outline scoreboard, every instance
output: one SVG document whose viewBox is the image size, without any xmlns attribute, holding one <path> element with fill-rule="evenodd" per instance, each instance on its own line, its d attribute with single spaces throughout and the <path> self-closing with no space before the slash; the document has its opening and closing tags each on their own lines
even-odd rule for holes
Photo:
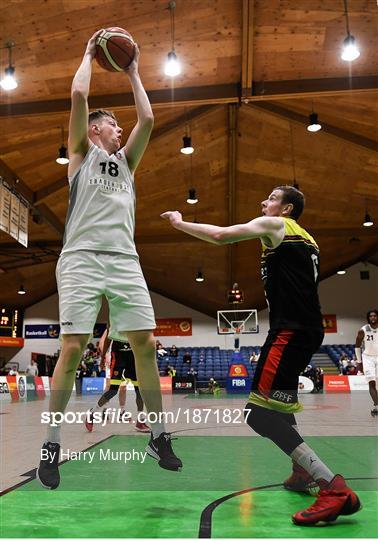
<svg viewBox="0 0 378 540">
<path fill-rule="evenodd" d="M 0 337 L 17 338 L 22 337 L 23 327 L 23 310 L 19 308 L 9 307 L 0 307 Z"/>
</svg>

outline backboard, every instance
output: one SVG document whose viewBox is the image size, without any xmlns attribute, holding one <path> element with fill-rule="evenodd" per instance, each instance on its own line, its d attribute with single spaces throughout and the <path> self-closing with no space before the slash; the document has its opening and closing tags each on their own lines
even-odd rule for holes
<svg viewBox="0 0 378 540">
<path fill-rule="evenodd" d="M 217 326 L 218 334 L 222 335 L 235 334 L 254 334 L 259 332 L 257 314 L 257 310 L 253 309 L 247 310 L 221 310 L 217 312 Z"/>
</svg>

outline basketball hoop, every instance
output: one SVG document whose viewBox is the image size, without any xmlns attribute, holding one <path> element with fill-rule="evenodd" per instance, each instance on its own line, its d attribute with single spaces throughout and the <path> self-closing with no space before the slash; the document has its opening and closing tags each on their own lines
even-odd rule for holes
<svg viewBox="0 0 378 540">
<path fill-rule="evenodd" d="M 235 330 L 235 334 L 240 334 L 241 329 L 239 328 L 241 327 L 236 327 Z"/>
</svg>

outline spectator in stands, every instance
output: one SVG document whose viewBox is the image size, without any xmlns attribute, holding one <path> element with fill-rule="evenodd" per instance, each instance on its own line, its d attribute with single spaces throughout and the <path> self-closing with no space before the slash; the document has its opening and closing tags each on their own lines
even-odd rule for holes
<svg viewBox="0 0 378 540">
<path fill-rule="evenodd" d="M 27 366 L 26 371 L 26 375 L 34 376 L 38 376 L 38 367 L 36 363 L 33 359 L 31 359 L 31 363 Z"/>
<path fill-rule="evenodd" d="M 190 365 L 192 361 L 192 359 L 190 353 L 187 351 L 186 351 L 183 356 L 183 363 L 188 364 Z"/>
<path fill-rule="evenodd" d="M 159 346 L 158 344 L 156 350 L 158 356 L 161 357 L 166 356 L 168 355 L 168 351 L 162 347 L 164 346 L 159 342 Z"/>
<path fill-rule="evenodd" d="M 220 387 L 218 382 L 213 378 L 210 378 L 208 385 L 209 390 L 211 394 L 215 394 L 219 392 L 220 391 Z"/>
<path fill-rule="evenodd" d="M 177 347 L 173 344 L 169 351 L 169 356 L 173 357 L 177 357 L 178 355 L 178 351 Z"/>
<path fill-rule="evenodd" d="M 174 366 L 168 365 L 166 370 L 166 374 L 172 378 L 176 376 L 176 370 Z"/>
<path fill-rule="evenodd" d="M 252 354 L 249 359 L 250 365 L 253 365 L 258 362 L 259 356 L 259 354 L 258 356 L 254 350 L 252 353 Z"/>
<path fill-rule="evenodd" d="M 200 365 L 205 363 L 205 359 L 203 355 L 204 354 L 200 354 L 198 364 Z"/>
<path fill-rule="evenodd" d="M 339 359 L 339 366 L 340 372 L 344 375 L 346 375 L 347 369 L 349 362 L 348 358 L 346 354 L 347 353 L 342 353 Z"/>
<path fill-rule="evenodd" d="M 17 371 L 16 367 L 11 367 L 8 373 L 9 376 L 14 376 L 19 375 L 18 371 Z"/>
<path fill-rule="evenodd" d="M 318 367 L 314 369 L 316 370 L 315 371 L 314 384 L 314 388 L 316 392 L 322 392 L 323 390 L 323 384 L 324 374 L 323 369 L 322 369 Z"/>
</svg>

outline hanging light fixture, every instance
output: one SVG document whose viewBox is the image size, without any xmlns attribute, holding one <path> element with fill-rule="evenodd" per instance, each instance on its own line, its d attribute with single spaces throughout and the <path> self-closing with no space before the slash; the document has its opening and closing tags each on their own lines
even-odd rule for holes
<svg viewBox="0 0 378 540">
<path fill-rule="evenodd" d="M 0 80 L 0 85 L 4 90 L 9 91 L 17 88 L 18 84 L 14 76 L 15 70 L 14 66 L 12 66 L 12 62 L 11 51 L 14 46 L 14 42 L 7 42 L 5 46 L 8 50 L 9 56 L 9 64 L 7 68 L 5 68 L 5 76 Z"/>
<path fill-rule="evenodd" d="M 347 37 L 344 40 L 343 44 L 343 48 L 341 56 L 342 60 L 352 62 L 360 56 L 360 52 L 356 44 L 354 36 L 350 34 L 349 21 L 348 11 L 347 4 L 347 0 L 344 0 L 344 10 L 346 22 Z"/>
<path fill-rule="evenodd" d="M 18 293 L 19 295 L 23 295 L 27 293 L 26 292 L 23 285 L 21 284 L 19 288 Z"/>
<path fill-rule="evenodd" d="M 173 1 L 168 2 L 168 8 L 170 12 L 171 28 L 171 50 L 168 54 L 164 69 L 165 75 L 172 77 L 178 76 L 181 72 L 181 67 L 174 49 L 175 30 L 175 26 L 174 11 L 177 4 Z"/>
<path fill-rule="evenodd" d="M 344 275 L 346 274 L 346 270 L 341 268 L 337 271 L 338 276 L 339 275 Z"/>
<path fill-rule="evenodd" d="M 307 126 L 307 130 L 311 132 L 316 132 L 322 129 L 322 127 L 320 123 L 318 121 L 318 117 L 317 113 L 313 112 L 309 115 L 309 125 Z"/>
<path fill-rule="evenodd" d="M 184 135 L 183 138 L 183 145 L 181 149 L 180 148 L 180 152 L 186 155 L 192 154 L 194 151 L 194 149 L 191 142 L 191 137 L 188 135 Z"/>
<path fill-rule="evenodd" d="M 62 144 L 60 148 L 59 149 L 59 154 L 56 160 L 57 164 L 65 165 L 69 163 L 69 160 L 67 156 L 67 149 L 65 145 L 64 144 L 64 129 L 62 125 L 61 129 L 62 137 Z"/>
<path fill-rule="evenodd" d="M 290 121 L 290 130 L 291 150 L 292 163 L 293 175 L 293 187 L 299 190 L 299 185 L 296 179 L 295 157 L 294 148 L 294 144 L 293 133 L 292 124 Z"/>
<path fill-rule="evenodd" d="M 196 195 L 196 191 L 194 188 L 190 188 L 189 190 L 189 194 L 186 202 L 189 204 L 194 204 L 198 203 L 198 199 Z"/>
<path fill-rule="evenodd" d="M 204 277 L 202 271 L 199 270 L 197 273 L 196 278 L 195 277 L 196 282 L 202 282 L 204 281 Z"/>
<path fill-rule="evenodd" d="M 366 211 L 364 220 L 363 225 L 365 227 L 370 227 L 370 226 L 374 225 L 373 219 L 371 218 L 370 214 Z"/>
</svg>

